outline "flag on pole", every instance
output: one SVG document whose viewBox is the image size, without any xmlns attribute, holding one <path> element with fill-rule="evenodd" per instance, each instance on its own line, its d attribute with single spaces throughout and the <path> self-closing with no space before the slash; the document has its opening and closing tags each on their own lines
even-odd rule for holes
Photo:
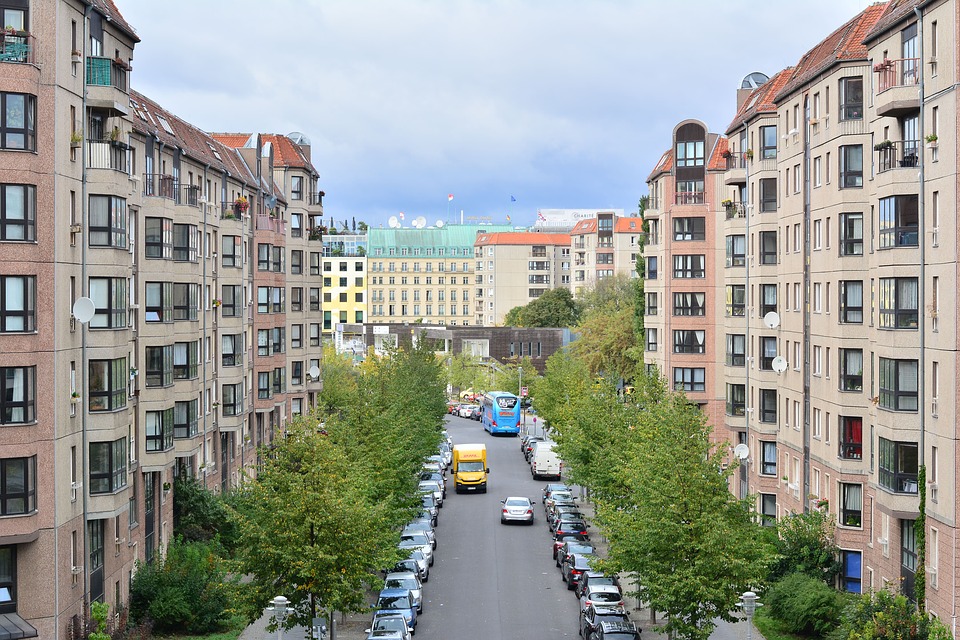
<svg viewBox="0 0 960 640">
<path fill-rule="evenodd" d="M 452 194 L 448 194 L 448 202 L 453 200 L 454 199 L 454 195 Z"/>
<path fill-rule="evenodd" d="M 516 202 L 516 198 L 512 195 L 510 197 L 510 201 L 512 202 Z"/>
<path fill-rule="evenodd" d="M 506 222 L 509 223 L 511 222 L 511 218 L 508 214 L 506 217 Z"/>
<path fill-rule="evenodd" d="M 546 222 L 546 217 L 542 214 L 540 210 L 538 210 L 537 215 L 538 221 L 541 221 Z"/>
</svg>

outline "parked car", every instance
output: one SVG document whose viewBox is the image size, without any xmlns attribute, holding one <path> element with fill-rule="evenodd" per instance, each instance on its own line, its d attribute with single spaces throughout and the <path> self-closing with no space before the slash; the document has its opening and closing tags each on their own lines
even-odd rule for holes
<svg viewBox="0 0 960 640">
<path fill-rule="evenodd" d="M 383 611 L 402 614 L 408 626 L 411 630 L 415 630 L 417 622 L 417 612 L 409 590 L 405 589 L 386 588 L 380 591 L 377 602 L 374 606 L 376 610 L 373 622 L 376 623 L 377 612 Z"/>
<path fill-rule="evenodd" d="M 580 624 L 579 635 L 586 639 L 590 638 L 600 627 L 603 622 L 631 622 L 624 608 L 620 607 L 615 607 L 592 605 L 580 611 Z"/>
<path fill-rule="evenodd" d="M 616 575 L 608 575 L 601 572 L 593 571 L 587 571 L 581 577 L 575 590 L 577 597 L 581 596 L 584 590 L 593 586 L 606 585 L 616 586 L 622 593 L 622 588 L 619 579 Z"/>
<path fill-rule="evenodd" d="M 587 536 L 582 534 L 564 534 L 554 537 L 552 545 L 552 556 L 555 560 L 558 555 L 558 550 L 565 542 L 573 540 L 584 542 L 589 540 Z"/>
<path fill-rule="evenodd" d="M 423 597 L 422 585 L 417 574 L 413 572 L 390 572 L 384 578 L 384 589 L 405 589 L 409 591 L 418 614 L 422 612 L 423 604 Z"/>
<path fill-rule="evenodd" d="M 639 640 L 640 636 L 640 631 L 636 624 L 630 621 L 614 620 L 601 620 L 598 626 L 590 634 L 587 640 Z"/>
<path fill-rule="evenodd" d="M 427 458 L 427 463 L 435 464 L 438 468 L 437 470 L 442 473 L 445 473 L 446 469 L 446 464 L 443 457 L 441 453 L 437 453 L 432 455 Z"/>
<path fill-rule="evenodd" d="M 542 491 L 542 502 L 545 503 L 547 498 L 551 495 L 553 491 L 565 491 L 569 492 L 570 488 L 564 483 L 555 482 L 546 484 Z"/>
<path fill-rule="evenodd" d="M 471 418 L 474 411 L 475 410 L 479 411 L 479 405 L 471 404 L 462 404 L 459 409 L 458 417 L 465 418 Z"/>
<path fill-rule="evenodd" d="M 444 465 L 447 468 L 449 468 L 452 462 L 452 446 L 445 441 L 443 441 L 439 446 L 439 452 L 443 459 Z"/>
<path fill-rule="evenodd" d="M 544 508 L 547 510 L 558 501 L 574 502 L 574 496 L 570 490 L 556 490 L 551 492 L 548 496 L 544 498 Z"/>
<path fill-rule="evenodd" d="M 364 631 L 367 633 L 365 640 L 404 640 L 404 637 L 401 631 L 397 630 L 383 629 L 368 629 Z M 402 616 L 400 616 L 400 617 L 402 621 Z"/>
<path fill-rule="evenodd" d="M 433 549 L 437 548 L 436 532 L 432 525 L 426 520 L 419 519 L 410 522 L 403 529 L 402 534 L 411 533 L 417 533 L 425 535 L 431 542 Z"/>
<path fill-rule="evenodd" d="M 501 510 L 500 521 L 503 525 L 509 522 L 523 522 L 529 525 L 533 525 L 534 521 L 533 505 L 530 499 L 523 497 L 508 497 L 501 501 Z"/>
<path fill-rule="evenodd" d="M 369 638 L 389 638 L 392 636 L 372 635 L 375 633 L 393 633 L 402 640 L 412 640 L 412 635 L 405 619 L 402 614 L 388 611 L 382 611 L 375 615 L 370 628 L 365 630 Z"/>
<path fill-rule="evenodd" d="M 388 571 L 383 571 L 384 575 L 390 573 L 411 572 L 415 574 L 424 582 L 424 577 L 420 572 L 418 561 L 412 557 L 409 557 L 401 561 Z"/>
<path fill-rule="evenodd" d="M 594 604 L 626 607 L 623 596 L 619 588 L 613 585 L 594 585 L 583 592 L 579 598 L 580 602 L 580 608 L 583 609 L 587 606 Z"/>
<path fill-rule="evenodd" d="M 583 572 L 590 569 L 589 561 L 594 557 L 592 554 L 580 553 L 573 554 L 563 560 L 561 567 L 561 576 L 564 582 L 567 582 L 567 590 L 574 590 L 579 579 Z"/>
<path fill-rule="evenodd" d="M 544 438 L 535 436 L 528 439 L 526 444 L 523 449 L 524 459 L 529 462 L 534 443 L 544 441 Z"/>
<path fill-rule="evenodd" d="M 459 402 L 455 402 L 449 401 L 447 404 L 447 414 L 454 414 L 458 413 L 460 404 Z"/>
<path fill-rule="evenodd" d="M 445 498 L 446 492 L 446 479 L 444 475 L 435 471 L 421 471 L 420 478 L 421 482 L 426 481 L 432 481 L 437 483 L 443 488 L 443 498 Z"/>
<path fill-rule="evenodd" d="M 419 491 L 425 494 L 432 494 L 436 502 L 438 507 L 442 507 L 444 494 L 443 483 L 432 480 L 421 480 L 418 485 Z"/>
<path fill-rule="evenodd" d="M 436 526 L 438 521 L 438 517 L 439 509 L 432 493 L 428 494 L 421 494 L 422 510 L 430 515 L 433 525 Z"/>
<path fill-rule="evenodd" d="M 553 530 L 552 529 L 554 536 L 572 533 L 577 533 L 585 535 L 588 535 L 587 524 L 581 520 L 558 520 Z"/>
<path fill-rule="evenodd" d="M 410 549 L 408 558 L 417 563 L 417 572 L 423 584 L 429 580 L 429 570 L 430 564 L 425 554 L 419 549 Z"/>
<path fill-rule="evenodd" d="M 557 551 L 555 556 L 556 562 L 556 566 L 560 567 L 564 561 L 574 554 L 593 554 L 595 550 L 593 545 L 586 541 L 575 540 L 568 541 L 561 545 Z"/>
<path fill-rule="evenodd" d="M 402 549 L 419 549 L 426 557 L 429 565 L 433 567 L 434 561 L 433 545 L 429 538 L 423 533 L 402 533 L 400 537 L 399 547 Z"/>
<path fill-rule="evenodd" d="M 578 505 L 571 503 L 557 503 L 547 514 L 548 522 L 552 523 L 559 519 L 585 519 L 584 513 L 580 511 Z"/>
</svg>

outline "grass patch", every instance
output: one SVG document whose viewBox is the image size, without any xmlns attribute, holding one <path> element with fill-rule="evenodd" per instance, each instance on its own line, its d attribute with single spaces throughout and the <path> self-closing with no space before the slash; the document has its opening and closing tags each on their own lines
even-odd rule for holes
<svg viewBox="0 0 960 640">
<path fill-rule="evenodd" d="M 222 631 L 206 635 L 153 635 L 151 640 L 237 640 L 241 632 L 246 628 L 247 624 L 244 617 L 236 616 L 228 621 L 226 628 Z"/>
<path fill-rule="evenodd" d="M 796 635 L 782 629 L 783 625 L 766 610 L 763 608 L 758 608 L 753 619 L 754 624 L 762 636 L 767 640 L 815 640 L 807 636 Z"/>
</svg>

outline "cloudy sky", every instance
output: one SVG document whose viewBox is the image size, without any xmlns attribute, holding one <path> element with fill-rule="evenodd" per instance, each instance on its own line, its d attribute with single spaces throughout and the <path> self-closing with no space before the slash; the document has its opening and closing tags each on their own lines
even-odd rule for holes
<svg viewBox="0 0 960 640">
<path fill-rule="evenodd" d="M 326 215 L 339 219 L 355 218 L 377 226 L 400 212 L 433 220 L 459 220 L 460 212 L 501 222 L 510 214 L 515 225 L 532 225 L 538 208 L 614 208 L 633 212 L 646 189 L 645 178 L 669 143 L 673 125 L 687 117 L 702 119 L 711 131 L 723 132 L 734 114 L 736 89 L 745 75 L 756 70 L 770 75 L 796 62 L 804 52 L 868 5 L 867 0 L 722 0 L 270 0 L 114 0 L 141 38 L 134 55 L 133 86 L 177 115 L 207 131 L 286 133 L 299 130 L 312 141 L 313 162 L 320 174 Z"/>
</svg>

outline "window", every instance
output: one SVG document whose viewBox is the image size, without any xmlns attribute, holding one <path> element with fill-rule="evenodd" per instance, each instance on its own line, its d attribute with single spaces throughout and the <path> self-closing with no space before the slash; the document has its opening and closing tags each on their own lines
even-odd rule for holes
<svg viewBox="0 0 960 640">
<path fill-rule="evenodd" d="M 90 411 L 111 411 L 125 407 L 127 403 L 127 385 L 129 378 L 129 374 L 126 357 L 113 360 L 90 360 L 89 365 L 89 377 L 88 390 Z"/>
<path fill-rule="evenodd" d="M 285 374 L 286 370 L 285 367 L 278 367 L 273 370 L 272 383 L 272 389 L 274 394 L 281 394 L 286 392 L 286 378 Z"/>
<path fill-rule="evenodd" d="M 674 386 L 675 390 L 687 391 L 689 392 L 705 390 L 705 368 L 696 368 L 674 367 Z"/>
<path fill-rule="evenodd" d="M 879 360 L 879 407 L 896 411 L 908 411 L 915 412 L 918 408 L 918 360 L 901 360 L 881 358 Z"/>
<path fill-rule="evenodd" d="M 91 195 L 89 201 L 89 217 L 88 234 L 90 246 L 95 247 L 127 248 L 127 216 L 125 199 L 113 196 L 97 195 Z"/>
<path fill-rule="evenodd" d="M 0 333 L 31 332 L 35 330 L 36 279 L 32 276 L 0 276 Z"/>
<path fill-rule="evenodd" d="M 840 188 L 858 188 L 863 186 L 863 149 L 862 145 L 848 145 L 839 147 L 839 155 L 840 165 L 839 169 L 840 181 Z"/>
<path fill-rule="evenodd" d="M 89 278 L 89 292 L 95 306 L 95 314 L 89 325 L 92 328 L 119 329 L 127 327 L 127 307 L 128 301 L 127 280 L 123 278 Z"/>
<path fill-rule="evenodd" d="M 678 316 L 705 316 L 705 294 L 700 292 L 685 292 L 683 293 L 674 293 L 674 304 L 673 315 Z"/>
<path fill-rule="evenodd" d="M 646 293 L 646 297 L 645 314 L 653 316 L 658 314 L 658 294 L 654 292 L 655 293 L 650 293 Z M 441 290 L 441 294 L 443 293 Z"/>
<path fill-rule="evenodd" d="M 145 348 L 146 387 L 160 387 L 173 385 L 173 345 L 149 347 Z"/>
<path fill-rule="evenodd" d="M 123 437 L 118 440 L 109 442 L 96 442 L 90 443 L 89 463 L 90 467 L 90 494 L 97 494 L 111 493 L 127 486 L 127 438 Z"/>
<path fill-rule="evenodd" d="M 742 367 L 745 366 L 745 334 L 726 334 L 726 366 Z"/>
<path fill-rule="evenodd" d="M 271 330 L 272 346 L 272 354 L 278 354 L 285 353 L 285 337 L 286 327 L 276 327 Z"/>
<path fill-rule="evenodd" d="M 31 95 L 15 93 L 0 92 L 0 149 L 36 151 L 36 97 Z"/>
<path fill-rule="evenodd" d="M 241 245 L 241 237 L 228 235 L 221 238 L 221 253 L 222 265 L 225 267 L 233 267 L 238 268 L 242 266 L 242 258 L 240 249 Z"/>
<path fill-rule="evenodd" d="M 303 176 L 291 176 L 291 200 L 303 200 Z"/>
<path fill-rule="evenodd" d="M 320 287 L 311 287 L 309 290 L 309 311 L 320 311 Z"/>
<path fill-rule="evenodd" d="M 839 456 L 843 459 L 851 459 L 858 460 L 862 459 L 863 448 L 862 417 L 840 416 L 840 429 Z"/>
<path fill-rule="evenodd" d="M 259 271 L 269 271 L 271 267 L 271 245 L 263 243 L 257 245 L 257 252 L 258 258 L 257 267 Z"/>
<path fill-rule="evenodd" d="M 760 422 L 767 423 L 777 423 L 778 398 L 776 389 L 759 389 L 759 403 L 760 407 L 759 418 Z"/>
<path fill-rule="evenodd" d="M 239 384 L 226 384 L 222 385 L 222 408 L 224 416 L 235 416 L 243 414 L 243 385 Z"/>
<path fill-rule="evenodd" d="M 276 273 L 285 273 L 285 248 L 281 246 L 272 246 L 271 250 L 272 264 L 272 271 Z"/>
<path fill-rule="evenodd" d="M 290 291 L 291 303 L 291 312 L 301 312 L 303 309 L 303 287 L 292 287 Z"/>
<path fill-rule="evenodd" d="M 243 334 L 227 334 L 221 336 L 221 362 L 222 366 L 238 366 L 242 365 L 243 355 Z"/>
<path fill-rule="evenodd" d="M 681 167 L 686 167 L 703 166 L 704 162 L 704 143 L 701 139 L 696 141 L 677 141 L 676 148 L 676 166 Z"/>
<path fill-rule="evenodd" d="M 169 282 L 147 282 L 145 285 L 145 322 L 172 322 L 174 318 L 173 315 L 173 283 Z"/>
<path fill-rule="evenodd" d="M 199 406 L 199 400 L 195 399 L 189 401 L 175 402 L 174 409 L 174 439 L 191 438 L 197 436 L 199 432 L 198 424 Z"/>
<path fill-rule="evenodd" d="M 759 362 L 759 369 L 765 371 L 769 371 L 773 370 L 772 364 L 777 355 L 777 341 L 775 337 L 768 337 L 760 336 L 759 343 L 761 354 Z"/>
<path fill-rule="evenodd" d="M 777 209 L 777 182 L 776 178 L 762 178 L 759 180 L 760 202 L 760 212 L 775 212 Z"/>
<path fill-rule="evenodd" d="M 727 285 L 725 289 L 726 293 L 726 316 L 731 317 L 740 317 L 744 316 L 745 310 L 745 285 Z"/>
<path fill-rule="evenodd" d="M 311 323 L 309 326 L 309 346 L 316 347 L 320 345 L 320 323 Z"/>
<path fill-rule="evenodd" d="M 259 329 L 257 332 L 257 356 L 270 356 L 270 329 Z"/>
<path fill-rule="evenodd" d="M 863 213 L 840 213 L 840 255 L 845 256 L 863 256 Z"/>
<path fill-rule="evenodd" d="M 646 279 L 657 279 L 658 275 L 658 258 L 655 256 L 650 256 L 646 258 L 645 275 Z"/>
<path fill-rule="evenodd" d="M 841 550 L 842 573 L 841 580 L 843 589 L 848 592 L 858 594 L 862 592 L 862 575 L 861 571 L 862 563 L 862 553 L 858 551 Z"/>
<path fill-rule="evenodd" d="M 840 297 L 840 321 L 843 323 L 863 323 L 863 285 L 862 281 L 842 281 L 839 283 Z"/>
<path fill-rule="evenodd" d="M 777 231 L 759 232 L 760 250 L 760 264 L 767 265 L 773 265 L 777 264 Z"/>
<path fill-rule="evenodd" d="M 760 284 L 760 317 L 764 317 L 768 313 L 777 311 L 777 285 L 773 284 Z"/>
<path fill-rule="evenodd" d="M 199 341 L 194 341 L 190 342 L 179 342 L 174 344 L 173 349 L 173 375 L 174 379 L 194 379 L 198 377 L 199 359 Z"/>
<path fill-rule="evenodd" d="M 745 384 L 728 384 L 726 386 L 726 415 L 735 416 L 743 416 L 745 413 Z"/>
<path fill-rule="evenodd" d="M 258 399 L 268 399 L 272 397 L 271 372 L 267 371 L 258 373 Z"/>
<path fill-rule="evenodd" d="M 699 330 L 674 330 L 674 353 L 696 353 L 701 354 L 705 352 L 705 331 Z"/>
<path fill-rule="evenodd" d="M 839 349 L 840 387 L 840 391 L 861 391 L 863 382 L 863 353 L 861 349 Z"/>
<path fill-rule="evenodd" d="M 777 443 L 774 441 L 760 441 L 761 451 L 761 462 L 760 473 L 763 475 L 770 475 L 775 476 L 777 473 Z"/>
<path fill-rule="evenodd" d="M 762 126 L 760 129 L 760 159 L 775 159 L 777 156 L 777 126 Z"/>
<path fill-rule="evenodd" d="M 862 522 L 862 484 L 840 483 L 840 523 L 842 526 L 855 527 L 860 527 Z"/>
<path fill-rule="evenodd" d="M 294 213 L 290 215 L 290 231 L 291 237 L 298 238 L 303 237 L 303 215 L 299 213 Z"/>
<path fill-rule="evenodd" d="M 35 406 L 36 401 L 35 372 L 35 367 L 0 367 L 0 424 L 6 425 L 31 423 L 36 421 Z"/>
<path fill-rule="evenodd" d="M 176 261 L 182 261 L 197 262 L 198 258 L 199 232 L 195 225 L 181 224 L 173 224 L 173 259 Z"/>
<path fill-rule="evenodd" d="M 293 324 L 291 327 L 291 349 L 299 349 L 303 347 L 303 324 Z"/>
<path fill-rule="evenodd" d="M 880 436 L 878 444 L 879 454 L 879 482 L 880 486 L 894 492 L 914 494 L 918 493 L 917 478 L 919 465 L 918 460 L 918 447 L 917 443 L 890 441 Z"/>
<path fill-rule="evenodd" d="M 701 217 L 684 217 L 674 219 L 674 239 L 677 241 L 700 241 L 705 240 L 705 218 Z"/>
<path fill-rule="evenodd" d="M 173 320 L 178 321 L 186 320 L 193 321 L 198 320 L 198 306 L 200 289 L 198 284 L 188 283 L 174 283 L 173 288 Z"/>
<path fill-rule="evenodd" d="M 726 237 L 726 267 L 740 267 L 745 265 L 746 243 L 744 235 L 732 235 Z"/>
<path fill-rule="evenodd" d="M 34 241 L 36 237 L 36 187 L 32 185 L 10 184 L 0 184 L 0 241 Z"/>
<path fill-rule="evenodd" d="M 839 87 L 840 115 L 840 120 L 862 120 L 863 116 L 863 81 L 862 77 L 851 77 L 840 79 Z"/>
<path fill-rule="evenodd" d="M 880 278 L 879 283 L 879 327 L 887 329 L 914 329 L 918 327 L 918 278 Z"/>
<path fill-rule="evenodd" d="M 12 458 L 0 459 L 0 516 L 27 514 L 36 511 L 36 456 L 26 458 Z M 0 580 L 4 577 L 3 567 L 0 563 Z"/>
<path fill-rule="evenodd" d="M 701 278 L 705 277 L 705 255 L 674 255 L 674 278 Z"/>
<path fill-rule="evenodd" d="M 173 438 L 174 434 L 173 427 L 173 408 L 159 411 L 147 411 L 145 415 L 145 430 L 146 452 L 159 452 L 168 450 L 173 447 Z"/>
<path fill-rule="evenodd" d="M 290 267 L 290 271 L 291 275 L 300 275 L 303 271 L 303 251 L 299 250 L 291 250 Z"/>
<path fill-rule="evenodd" d="M 918 195 L 903 195 L 884 198 L 879 199 L 879 244 L 880 248 L 911 246 L 918 246 L 919 216 Z"/>
<path fill-rule="evenodd" d="M 759 510 L 760 514 L 761 525 L 767 527 L 775 527 L 777 522 L 777 509 L 776 494 L 769 494 L 761 493 L 759 496 L 760 506 Z"/>
<path fill-rule="evenodd" d="M 654 352 L 658 350 L 658 330 L 654 328 L 645 328 L 644 331 L 645 335 L 646 351 L 650 352 Z"/>
</svg>

